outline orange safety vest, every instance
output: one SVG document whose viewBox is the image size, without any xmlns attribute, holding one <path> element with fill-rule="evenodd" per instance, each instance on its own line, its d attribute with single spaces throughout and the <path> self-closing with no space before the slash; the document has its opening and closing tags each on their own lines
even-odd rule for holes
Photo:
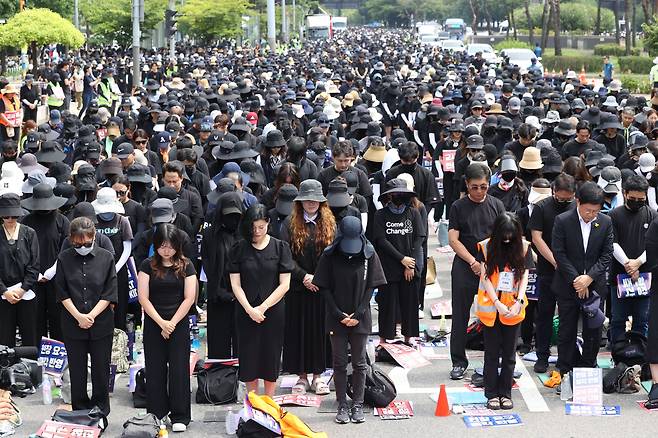
<svg viewBox="0 0 658 438">
<path fill-rule="evenodd" d="M 4 113 L 7 118 L 15 122 L 20 115 L 20 101 L 18 96 L 14 95 L 14 101 L 10 100 L 4 95 L 2 95 L 2 100 L 5 106 L 5 111 Z M 0 124 L 4 126 L 11 126 L 3 120 L 0 120 Z"/>
<path fill-rule="evenodd" d="M 496 321 L 497 310 L 493 302 L 489 297 L 481 281 L 479 282 L 475 314 L 485 326 L 492 327 Z M 506 306 L 511 307 L 515 302 L 518 296 L 518 281 L 514 281 L 513 292 L 508 292 L 498 291 L 499 295 L 499 300 Z M 502 315 L 498 315 L 502 324 L 507 325 L 515 325 L 521 322 L 525 317 L 525 309 L 528 303 L 526 299 L 519 314 L 513 317 L 509 317 Z M 486 264 L 488 240 L 490 239 L 486 239 L 478 243 L 478 246 L 484 255 Z M 491 283 L 497 289 L 498 284 L 499 272 L 496 270 L 490 278 Z M 524 250 L 528 252 L 529 243 L 523 240 Z M 512 272 L 512 270 L 506 267 L 504 272 Z"/>
</svg>

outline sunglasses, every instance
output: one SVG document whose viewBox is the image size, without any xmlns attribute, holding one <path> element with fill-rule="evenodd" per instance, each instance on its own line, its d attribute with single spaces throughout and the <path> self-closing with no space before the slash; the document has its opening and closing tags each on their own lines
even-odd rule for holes
<svg viewBox="0 0 658 438">
<path fill-rule="evenodd" d="M 18 218 L 18 216 L 5 216 L 1 218 L 4 220 L 8 219 L 13 220 L 17 220 Z"/>
<path fill-rule="evenodd" d="M 72 244 L 72 247 L 75 248 L 79 249 L 84 247 L 85 248 L 90 248 L 92 247 L 94 242 L 93 243 L 93 239 L 91 242 L 86 242 L 82 244 Z"/>
<path fill-rule="evenodd" d="M 129 191 L 116 191 L 116 194 L 119 196 L 126 196 L 128 192 Z"/>
<path fill-rule="evenodd" d="M 467 188 L 472 191 L 487 191 L 489 187 L 488 185 L 479 185 L 481 186 L 475 185 L 471 185 Z"/>
<path fill-rule="evenodd" d="M 147 140 L 138 140 L 134 142 L 137 144 L 145 144 L 149 141 Z"/>
</svg>

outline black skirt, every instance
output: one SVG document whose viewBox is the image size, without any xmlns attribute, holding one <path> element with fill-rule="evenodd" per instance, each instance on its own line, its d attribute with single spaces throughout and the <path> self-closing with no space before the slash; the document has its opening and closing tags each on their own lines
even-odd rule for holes
<svg viewBox="0 0 658 438">
<path fill-rule="evenodd" d="M 265 312 L 266 319 L 259 324 L 251 319 L 242 306 L 236 304 L 236 325 L 238 337 L 239 363 L 239 377 L 241 381 L 246 382 L 261 379 L 272 382 L 276 381 L 280 373 L 280 368 L 285 320 L 285 306 L 283 300 Z"/>
</svg>

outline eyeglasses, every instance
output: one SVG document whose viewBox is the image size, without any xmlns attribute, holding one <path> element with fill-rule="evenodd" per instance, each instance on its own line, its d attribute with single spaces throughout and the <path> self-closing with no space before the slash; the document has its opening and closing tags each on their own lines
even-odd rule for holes
<svg viewBox="0 0 658 438">
<path fill-rule="evenodd" d="M 81 244 L 72 244 L 72 247 L 75 248 L 79 249 L 84 247 L 85 248 L 90 248 L 92 247 L 94 242 L 93 241 L 83 243 Z"/>
<path fill-rule="evenodd" d="M 147 140 L 136 140 L 135 143 L 138 144 L 145 144 L 149 141 Z"/>
<path fill-rule="evenodd" d="M 119 196 L 126 196 L 128 192 L 127 190 L 115 190 L 116 194 Z"/>
<path fill-rule="evenodd" d="M 489 186 L 485 184 L 486 185 L 469 185 L 468 188 L 469 190 L 474 191 L 487 191 L 489 187 Z"/>
</svg>

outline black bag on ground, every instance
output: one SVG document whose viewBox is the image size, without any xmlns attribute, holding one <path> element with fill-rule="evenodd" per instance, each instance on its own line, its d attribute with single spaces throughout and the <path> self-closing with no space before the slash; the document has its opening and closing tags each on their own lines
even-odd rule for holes
<svg viewBox="0 0 658 438">
<path fill-rule="evenodd" d="M 625 363 L 618 362 L 615 367 L 608 370 L 603 377 L 603 393 L 609 394 L 617 392 L 619 387 L 619 383 L 621 379 L 628 367 Z"/>
<path fill-rule="evenodd" d="M 52 421 L 59 422 L 85 426 L 97 427 L 104 431 L 107 426 L 107 420 L 105 416 L 97 406 L 91 409 L 75 410 L 72 411 L 61 409 L 56 410 L 52 416 Z"/>
<path fill-rule="evenodd" d="M 133 404 L 135 408 L 147 408 L 146 395 L 146 380 L 145 369 L 143 368 L 136 373 L 135 380 L 135 389 L 132 395 L 133 397 Z"/>
<path fill-rule="evenodd" d="M 465 345 L 467 349 L 474 350 L 484 351 L 484 340 L 482 331 L 484 326 L 480 320 L 477 320 L 472 323 L 468 325 L 466 335 L 466 341 Z"/>
<path fill-rule="evenodd" d="M 160 428 L 160 422 L 154 414 L 150 413 L 147 414 L 134 416 L 126 421 L 123 425 L 124 430 L 120 438 L 157 438 Z"/>
<path fill-rule="evenodd" d="M 642 365 L 645 361 L 645 356 L 647 344 L 647 337 L 640 333 L 635 331 L 627 331 L 624 340 L 615 342 L 612 347 L 612 357 L 615 363 L 624 363 L 629 366 L 638 365 Z"/>
<path fill-rule="evenodd" d="M 197 374 L 197 380 L 198 386 L 196 394 L 196 403 L 201 404 L 211 404 L 215 405 L 235 402 L 237 398 L 237 392 L 239 383 L 238 378 L 238 368 L 233 366 L 216 365 L 210 368 L 201 370 Z"/>
<path fill-rule="evenodd" d="M 369 359 L 366 354 L 367 365 L 364 398 L 364 403 L 374 407 L 386 407 L 394 400 L 397 394 L 395 386 L 388 376 L 377 367 L 371 364 Z M 347 395 L 353 397 L 352 378 L 351 373 L 347 378 Z"/>
<path fill-rule="evenodd" d="M 238 438 L 270 438 L 280 437 L 282 436 L 268 429 L 257 422 L 250 419 L 245 422 L 242 418 L 241 420 L 240 418 L 236 433 Z"/>
</svg>

